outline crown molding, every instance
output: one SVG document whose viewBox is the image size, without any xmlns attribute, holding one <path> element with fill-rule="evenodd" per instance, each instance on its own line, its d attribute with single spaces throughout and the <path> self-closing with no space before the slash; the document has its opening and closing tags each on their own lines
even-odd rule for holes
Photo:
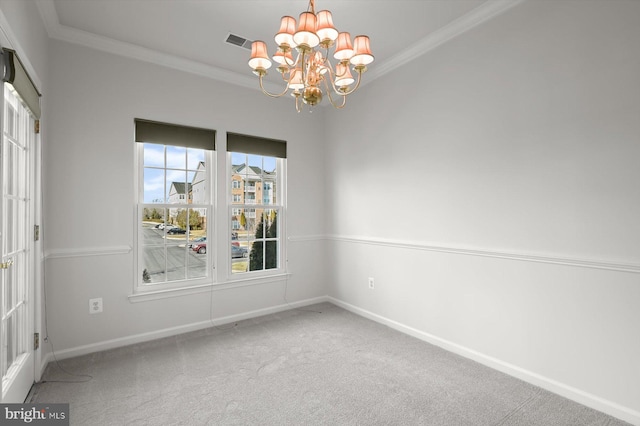
<svg viewBox="0 0 640 426">
<path fill-rule="evenodd" d="M 489 0 L 478 7 L 436 31 L 432 33 L 428 36 L 383 62 L 378 64 L 367 72 L 368 80 L 362 84 L 368 83 L 396 69 L 401 67 L 452 39 L 487 21 L 519 4 L 527 0 Z"/>
<path fill-rule="evenodd" d="M 50 38 L 95 49 L 105 52 L 162 66 L 209 78 L 252 89 L 257 89 L 256 79 L 249 76 L 245 76 L 200 62 L 161 52 L 130 43 L 120 41 L 81 30 L 61 25 L 52 0 L 38 0 L 37 5 L 46 30 Z M 270 87 L 269 81 L 264 84 L 270 90 L 280 90 L 280 87 Z"/>
<path fill-rule="evenodd" d="M 61 25 L 52 0 L 37 0 L 37 5 L 46 30 L 50 38 L 88 47 L 113 54 L 139 60 L 244 87 L 259 90 L 254 78 L 188 59 L 164 53 L 137 45 L 119 41 L 85 31 Z M 420 41 L 385 61 L 377 64 L 367 74 L 369 78 L 361 84 L 365 85 L 423 55 L 459 35 L 527 0 L 488 0 L 480 6 L 429 35 Z M 282 89 L 275 84 L 265 81 L 265 85 L 268 90 L 276 92 Z"/>
</svg>

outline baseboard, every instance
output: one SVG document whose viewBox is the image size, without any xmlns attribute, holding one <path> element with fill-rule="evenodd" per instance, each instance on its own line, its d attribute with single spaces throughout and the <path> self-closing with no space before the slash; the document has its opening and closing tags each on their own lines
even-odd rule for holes
<svg viewBox="0 0 640 426">
<path fill-rule="evenodd" d="M 554 380 L 486 355 L 468 348 L 389 319 L 332 297 L 328 296 L 327 301 L 358 315 L 382 324 L 399 331 L 440 347 L 444 349 L 475 361 L 494 369 L 540 387 L 554 393 L 632 424 L 640 426 L 640 412 L 634 410 Z"/>
<path fill-rule="evenodd" d="M 190 324 L 144 333 L 76 347 L 55 352 L 55 354 L 50 352 L 44 357 L 43 364 L 43 372 L 48 362 L 70 358 L 144 342 L 186 333 L 224 324 L 258 317 L 310 305 L 329 301 L 328 297 L 324 296 L 293 302 L 233 315 L 227 316 Z"/>
<path fill-rule="evenodd" d="M 46 369 L 46 368 L 49 363 L 49 362 L 54 361 L 53 353 L 49 352 L 41 358 L 41 363 L 39 367 L 40 372 L 39 376 L 41 381 L 43 377 Z"/>
</svg>

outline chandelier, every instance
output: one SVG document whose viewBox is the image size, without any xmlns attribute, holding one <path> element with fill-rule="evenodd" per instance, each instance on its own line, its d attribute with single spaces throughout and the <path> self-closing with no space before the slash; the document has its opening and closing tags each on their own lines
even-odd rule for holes
<svg viewBox="0 0 640 426">
<path fill-rule="evenodd" d="M 300 14 L 296 31 L 296 20 L 290 16 L 282 16 L 280 29 L 275 36 L 277 50 L 272 59 L 278 64 L 276 69 L 281 75 L 286 86 L 281 93 L 271 94 L 264 88 L 263 79 L 272 63 L 268 56 L 266 43 L 260 40 L 252 42 L 252 53 L 248 64 L 259 78 L 260 87 L 263 93 L 271 97 L 280 97 L 290 91 L 295 100 L 296 109 L 299 113 L 302 108 L 301 102 L 313 107 L 322 101 L 324 91 L 332 106 L 339 109 L 345 106 L 347 96 L 359 89 L 362 74 L 374 59 L 370 49 L 369 36 L 359 35 L 355 37 L 352 44 L 349 32 L 338 32 L 333 24 L 332 15 L 328 9 L 315 13 L 315 0 L 310 0 L 307 11 Z M 334 67 L 329 60 L 329 51 L 334 45 L 333 58 L 337 61 Z M 357 74 L 357 82 L 352 75 L 350 65 Z M 292 59 L 294 48 L 297 53 L 296 60 Z"/>
</svg>

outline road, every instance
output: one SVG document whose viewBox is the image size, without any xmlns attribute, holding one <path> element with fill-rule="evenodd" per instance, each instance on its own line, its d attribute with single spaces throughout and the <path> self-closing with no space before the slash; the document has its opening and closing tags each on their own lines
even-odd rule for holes
<svg viewBox="0 0 640 426">
<path fill-rule="evenodd" d="M 166 241 L 163 230 L 157 229 L 150 225 L 144 224 L 142 237 L 144 246 L 143 261 L 150 277 L 151 283 L 199 278 L 207 277 L 206 254 L 199 254 L 187 247 L 187 239 L 185 235 L 167 235 Z M 247 261 L 247 259 L 232 259 L 233 263 Z"/>
<path fill-rule="evenodd" d="M 202 278 L 207 276 L 206 263 L 206 255 L 201 255 L 194 252 L 186 245 L 186 236 L 182 235 L 167 235 L 167 239 L 165 239 L 163 230 L 156 229 L 151 226 L 143 228 L 143 234 L 144 254 L 143 259 L 145 267 L 148 272 L 152 283 L 181 280 L 189 278 Z"/>
</svg>

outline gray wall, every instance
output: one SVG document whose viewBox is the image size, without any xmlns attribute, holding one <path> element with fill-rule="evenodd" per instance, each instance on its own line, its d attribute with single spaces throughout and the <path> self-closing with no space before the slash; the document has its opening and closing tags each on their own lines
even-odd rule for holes
<svg viewBox="0 0 640 426">
<path fill-rule="evenodd" d="M 290 101 L 274 102 L 254 91 L 70 44 L 51 41 L 51 78 L 55 83 L 46 100 L 50 108 L 48 142 L 45 147 L 45 215 L 49 333 L 61 355 L 71 355 L 204 326 L 210 317 L 217 320 L 327 295 L 322 270 L 322 240 L 303 237 L 321 234 L 324 228 L 323 204 L 324 188 L 323 136 L 320 124 L 308 115 L 298 115 Z M 218 133 L 217 192 L 227 194 L 226 181 L 225 131 L 230 131 L 288 140 L 288 207 L 287 236 L 297 241 L 290 242 L 288 263 L 291 279 L 176 297 L 133 303 L 129 298 L 134 288 L 134 249 L 135 219 L 134 117 L 215 129 Z M 219 203 L 215 226 L 219 235 L 225 235 L 229 222 L 227 209 Z M 219 243 L 218 283 L 224 284 L 227 278 L 222 259 L 228 249 L 223 237 Z M 88 298 L 104 298 L 104 314 L 88 315 Z"/>
<path fill-rule="evenodd" d="M 312 116 L 295 114 L 289 100 L 273 101 L 254 91 L 56 41 L 47 41 L 34 2 L 0 0 L 0 8 L 42 82 L 45 96 L 43 126 L 47 309 L 50 335 L 60 353 L 67 356 L 203 326 L 209 318 L 233 318 L 282 306 L 285 283 L 289 302 L 312 300 L 327 294 L 340 305 L 630 421 L 640 422 L 639 270 L 640 202 L 638 195 L 640 140 L 640 53 L 640 3 L 633 1 L 588 1 L 526 2 L 364 87 L 340 113 L 324 108 Z M 289 280 L 132 304 L 134 223 L 133 116 L 218 129 L 222 146 L 226 130 L 289 140 Z M 105 313 L 89 316 L 87 299 L 103 296 Z M 217 229 L 226 228 L 226 216 L 217 218 Z M 368 289 L 367 277 L 375 277 L 375 290 Z"/>
<path fill-rule="evenodd" d="M 640 137 L 640 49 L 640 3 L 632 1 L 598 2 L 526 2 L 366 86 L 358 96 L 359 105 L 326 115 L 331 124 L 327 140 L 327 175 L 330 282 L 329 294 L 349 308 L 601 409 L 619 408 L 617 414 L 640 421 L 640 338 L 639 227 Z M 367 277 L 375 278 L 375 290 L 368 289 Z"/>
</svg>

